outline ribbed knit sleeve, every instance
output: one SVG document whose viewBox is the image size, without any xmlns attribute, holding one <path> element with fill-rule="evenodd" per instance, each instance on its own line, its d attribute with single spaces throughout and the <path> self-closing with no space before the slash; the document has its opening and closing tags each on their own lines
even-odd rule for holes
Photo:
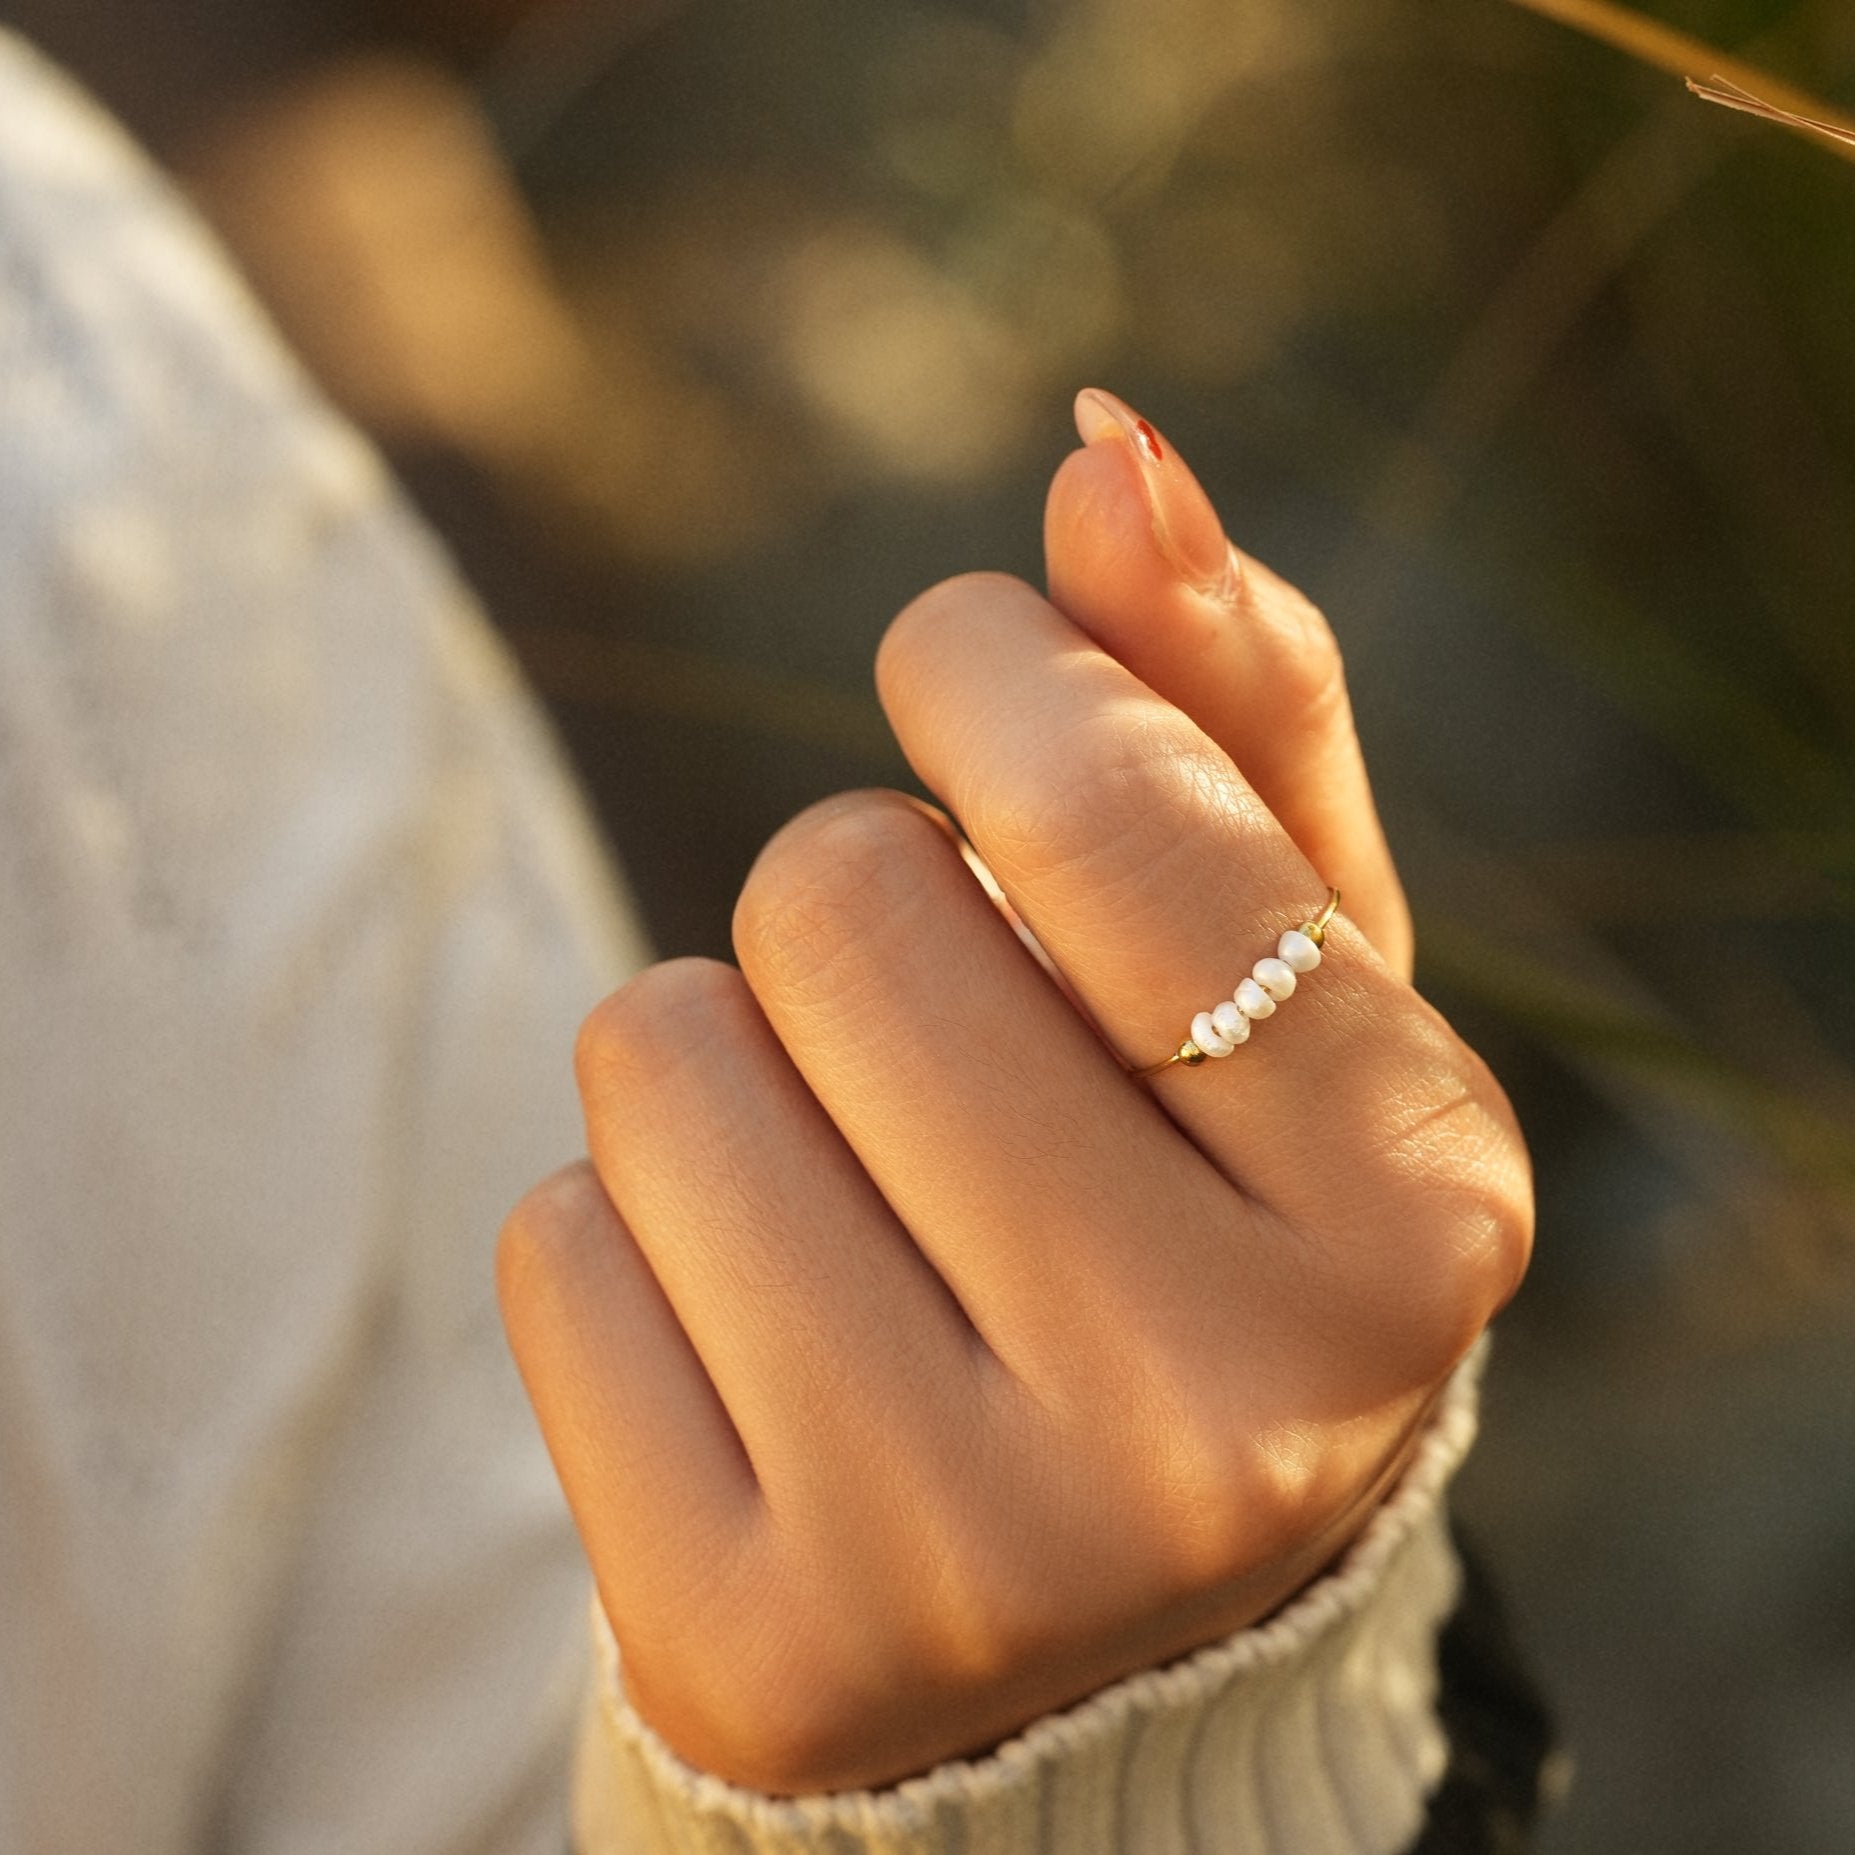
<svg viewBox="0 0 1855 1855">
<path fill-rule="evenodd" d="M 684 1763 L 631 1707 L 619 1683 L 617 1647 L 596 1598 L 591 1605 L 596 1664 L 578 1751 L 575 1814 L 578 1855 L 1394 1855 L 1414 1841 L 1449 1753 L 1436 1713 L 1436 1634 L 1456 1601 L 1460 1573 L 1445 1525 L 1444 1490 L 1474 1438 L 1482 1344 L 1457 1372 L 1405 1477 L 1342 1562 L 1275 1615 L 1166 1667 L 1138 1672 L 1027 1728 L 983 1757 L 955 1760 L 887 1789 L 777 1799 L 742 1789 Z"/>
</svg>

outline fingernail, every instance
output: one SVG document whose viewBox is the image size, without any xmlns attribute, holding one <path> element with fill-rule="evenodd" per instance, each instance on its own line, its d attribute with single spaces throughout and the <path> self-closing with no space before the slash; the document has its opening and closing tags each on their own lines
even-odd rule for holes
<svg viewBox="0 0 1855 1855">
<path fill-rule="evenodd" d="M 1236 564 L 1216 512 L 1190 470 L 1152 425 L 1122 401 L 1101 389 L 1089 388 L 1079 393 L 1075 405 L 1075 422 L 1085 445 L 1105 439 L 1124 439 L 1137 463 L 1158 548 L 1191 587 L 1212 597 L 1227 600 L 1235 596 Z"/>
</svg>

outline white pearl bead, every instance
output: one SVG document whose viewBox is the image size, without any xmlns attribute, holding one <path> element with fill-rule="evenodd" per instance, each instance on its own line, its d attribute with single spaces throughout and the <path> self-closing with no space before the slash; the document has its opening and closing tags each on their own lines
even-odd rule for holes
<svg viewBox="0 0 1855 1855">
<path fill-rule="evenodd" d="M 1284 1001 L 1293 994 L 1297 983 L 1295 971 L 1285 962 L 1276 957 L 1264 957 L 1256 962 L 1251 974 L 1262 989 L 1278 1002 Z"/>
<path fill-rule="evenodd" d="M 1321 948 L 1306 934 L 1297 928 L 1283 933 L 1280 938 L 1277 951 L 1279 958 L 1297 974 L 1311 972 L 1321 963 L 1322 955 Z"/>
<path fill-rule="evenodd" d="M 1233 1045 L 1240 1045 L 1249 1038 L 1252 1023 L 1234 1001 L 1226 1000 L 1214 1007 L 1210 1014 L 1212 1024 L 1217 1033 Z"/>
<path fill-rule="evenodd" d="M 1219 1034 L 1211 1013 L 1200 1011 L 1192 1020 L 1190 1032 L 1191 1040 L 1210 1057 L 1219 1058 L 1228 1056 L 1234 1049 L 1234 1044 Z"/>
<path fill-rule="evenodd" d="M 1261 1019 L 1273 1014 L 1277 1007 L 1274 999 L 1251 977 L 1245 977 L 1236 988 L 1234 1002 L 1248 1018 Z"/>
</svg>

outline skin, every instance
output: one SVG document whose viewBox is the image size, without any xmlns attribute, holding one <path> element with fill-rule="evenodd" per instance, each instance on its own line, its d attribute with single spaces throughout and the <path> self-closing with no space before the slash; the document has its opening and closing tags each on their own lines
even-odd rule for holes
<svg viewBox="0 0 1855 1855">
<path fill-rule="evenodd" d="M 1155 462 L 1116 403 L 1083 401 L 1085 445 L 1057 471 L 1047 509 L 1048 594 L 988 573 L 937 585 L 894 619 L 878 650 L 877 687 L 899 742 L 945 812 L 893 791 L 844 792 L 806 810 L 772 837 L 745 881 L 733 922 L 738 964 L 672 959 L 633 978 L 588 1018 L 576 1053 L 591 1156 L 536 1187 L 505 1227 L 498 1270 L 508 1332 L 596 1575 L 634 1707 L 687 1761 L 774 1794 L 882 1785 L 998 1743 L 1030 1720 L 1270 1614 L 1336 1558 L 1396 1481 L 1446 1378 L 1523 1275 L 1533 1232 L 1528 1160 L 1507 1101 L 1483 1064 L 1410 987 L 1410 916 L 1374 813 L 1331 631 L 1304 598 L 1228 545 L 1200 489 L 1163 439 Z M 1320 966 L 1232 1058 L 1136 1083 L 1122 1066 L 1155 1060 L 1328 892 L 1346 891 Z M 1064 979 L 1053 983 L 961 860 L 951 813 Z"/>
</svg>

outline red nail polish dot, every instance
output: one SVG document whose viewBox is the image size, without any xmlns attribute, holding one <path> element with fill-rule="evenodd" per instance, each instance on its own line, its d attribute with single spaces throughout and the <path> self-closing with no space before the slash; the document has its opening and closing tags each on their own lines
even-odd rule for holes
<svg viewBox="0 0 1855 1855">
<path fill-rule="evenodd" d="M 1143 418 L 1136 420 L 1136 430 L 1141 448 L 1155 462 L 1163 461 L 1164 452 L 1157 433 L 1151 424 Z"/>
</svg>

